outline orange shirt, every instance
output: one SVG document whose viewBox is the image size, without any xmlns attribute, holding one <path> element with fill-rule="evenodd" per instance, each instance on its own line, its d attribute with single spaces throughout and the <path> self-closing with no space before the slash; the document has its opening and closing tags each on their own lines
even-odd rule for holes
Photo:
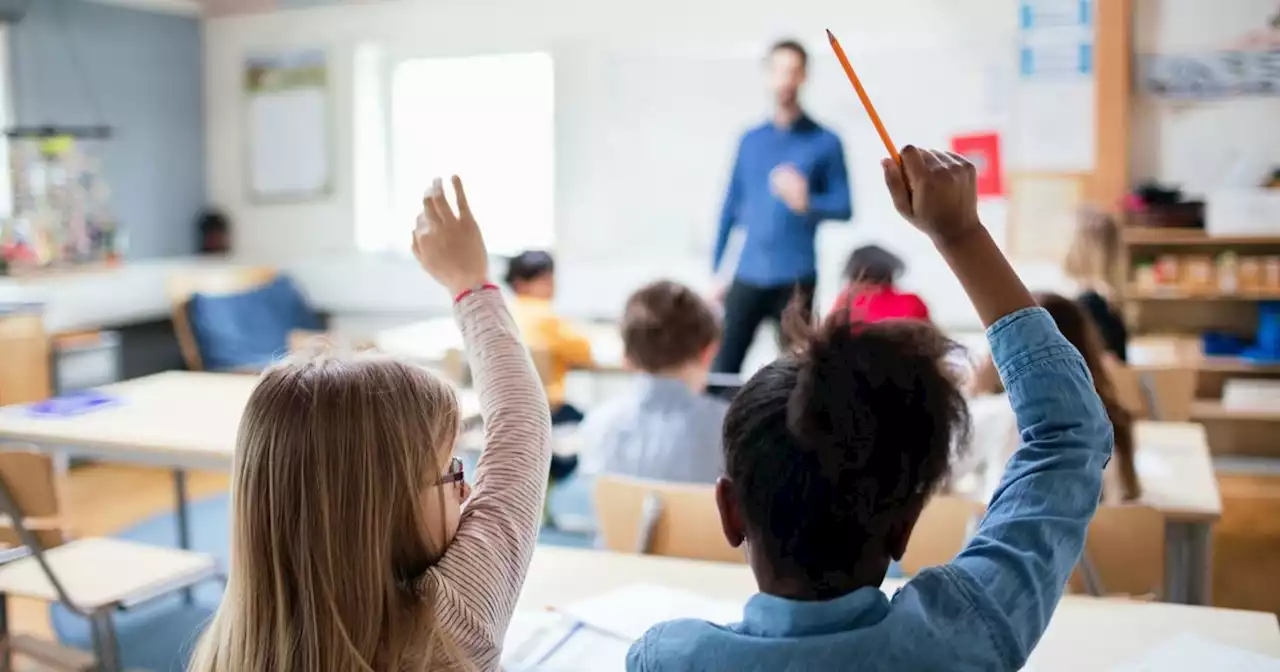
<svg viewBox="0 0 1280 672">
<path fill-rule="evenodd" d="M 555 314 L 551 302 L 543 299 L 517 296 L 512 303 L 512 314 L 526 344 L 538 365 L 550 406 L 554 409 L 562 405 L 565 399 L 565 377 L 570 369 L 589 366 L 593 363 L 590 342 L 568 322 Z"/>
</svg>

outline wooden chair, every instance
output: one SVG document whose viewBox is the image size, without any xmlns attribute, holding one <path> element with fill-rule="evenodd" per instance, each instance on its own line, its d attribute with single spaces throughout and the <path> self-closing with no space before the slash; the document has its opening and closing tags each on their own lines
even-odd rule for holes
<svg viewBox="0 0 1280 672">
<path fill-rule="evenodd" d="M 611 475 L 596 476 L 594 499 L 600 537 L 607 548 L 615 551 L 739 563 L 746 561 L 743 552 L 730 546 L 724 538 L 712 486 L 654 481 Z"/>
<path fill-rule="evenodd" d="M 275 280 L 279 274 L 275 268 L 250 266 L 246 267 L 215 267 L 195 268 L 171 276 L 168 281 L 167 291 L 171 307 L 171 319 L 183 358 L 189 370 L 198 371 L 204 369 L 195 335 L 189 317 L 188 311 L 191 300 L 195 294 L 215 295 L 238 294 L 264 286 Z M 288 344 L 290 351 L 304 349 L 311 340 L 322 335 L 318 332 L 297 330 L 289 335 Z"/>
<path fill-rule="evenodd" d="M 14 654 L 60 669 L 114 671 L 122 669 L 113 620 L 113 613 L 221 576 L 213 557 L 205 554 L 154 547 L 111 539 L 83 539 L 66 543 L 59 517 L 56 471 L 52 459 L 36 452 L 0 452 L 0 511 L 8 517 L 0 522 L 0 540 L 9 544 L 6 563 L 0 566 L 0 672 L 12 671 Z M 6 616 L 9 596 L 56 602 L 89 622 L 93 649 L 92 656 L 27 636 L 9 634 Z"/>
<path fill-rule="evenodd" d="M 1196 390 L 1197 370 L 1192 367 L 1170 366 L 1151 366 L 1131 367 L 1113 358 L 1107 358 L 1105 365 L 1115 387 L 1121 404 L 1138 418 L 1174 422 L 1184 422 L 1190 418 Z"/>
<path fill-rule="evenodd" d="M 1084 554 L 1068 585 L 1072 591 L 1097 596 L 1124 596 L 1159 599 L 1163 591 L 1165 555 L 1165 518 L 1160 512 L 1148 506 L 1132 505 L 1104 505 L 1099 507 L 1089 528 Z"/>
<path fill-rule="evenodd" d="M 906 575 L 914 575 L 925 568 L 948 563 L 961 551 L 973 534 L 985 508 L 982 504 L 962 497 L 951 495 L 934 495 L 926 505 L 912 533 L 906 552 L 899 563 Z"/>
</svg>

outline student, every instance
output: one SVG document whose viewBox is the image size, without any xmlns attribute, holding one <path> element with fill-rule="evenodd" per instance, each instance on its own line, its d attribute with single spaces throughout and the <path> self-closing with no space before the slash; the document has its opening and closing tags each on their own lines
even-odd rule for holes
<svg viewBox="0 0 1280 672">
<path fill-rule="evenodd" d="M 705 301 L 686 286 L 661 280 L 636 291 L 626 302 L 621 328 L 627 362 L 642 373 L 628 391 L 590 411 L 576 434 L 584 453 L 584 469 L 596 473 L 612 473 L 647 479 L 711 484 L 723 474 L 720 432 L 728 402 L 703 394 L 720 333 L 719 319 Z"/>
<path fill-rule="evenodd" d="M 1055 293 L 1037 293 L 1034 298 L 1050 315 L 1065 338 L 1081 353 L 1093 380 L 1095 389 L 1103 403 L 1114 430 L 1114 458 L 1106 470 L 1104 491 L 1105 501 L 1119 502 L 1138 500 L 1141 496 L 1141 488 L 1135 462 L 1135 440 L 1132 414 L 1121 403 L 1105 361 L 1108 354 L 1096 327 L 1081 305 Z M 1003 393 L 1004 389 L 994 365 L 989 358 L 976 375 L 980 393 Z M 995 467 L 1004 467 L 1002 461 Z"/>
<path fill-rule="evenodd" d="M 844 273 L 846 284 L 836 301 L 833 313 L 848 310 L 855 320 L 865 323 L 871 323 L 889 319 L 912 319 L 929 321 L 929 312 L 927 306 L 919 296 L 913 293 L 901 293 L 896 290 L 895 283 L 905 270 L 905 265 L 899 257 L 878 245 L 867 245 L 854 250 L 847 261 Z"/>
<path fill-rule="evenodd" d="M 575 423 L 583 420 L 583 414 L 565 401 L 565 378 L 571 368 L 591 365 L 592 361 L 590 340 L 575 331 L 572 325 L 555 314 L 552 303 L 555 291 L 554 259 L 546 251 L 525 251 L 509 260 L 505 281 L 516 296 L 512 312 L 523 336 L 536 357 L 545 357 L 544 384 L 552 415 L 552 424 Z"/>
<path fill-rule="evenodd" d="M 1095 323 L 1107 350 L 1121 361 L 1127 361 L 1127 347 L 1128 333 L 1122 317 L 1114 302 L 1117 295 L 1117 274 L 1120 239 L 1119 229 L 1112 217 L 1096 212 L 1084 212 L 1081 216 L 1063 266 L 1064 273 L 1077 284 L 1080 292 L 1076 299 Z"/>
<path fill-rule="evenodd" d="M 982 319 L 1024 438 L 974 537 L 950 564 L 923 570 L 890 600 L 878 589 L 892 560 L 903 557 L 916 518 L 947 471 L 953 437 L 966 428 L 966 403 L 943 359 L 955 346 L 930 324 L 901 320 L 859 326 L 831 320 L 803 349 L 784 356 L 753 376 L 731 403 L 724 426 L 726 475 L 715 488 L 724 533 L 732 545 L 743 546 L 761 592 L 747 601 L 742 622 L 726 627 L 692 619 L 659 624 L 630 648 L 629 670 L 957 670 L 1020 670 L 1044 631 L 1083 548 L 1086 530 L 1098 503 L 1103 469 L 1111 449 L 1111 426 L 1090 381 L 1085 362 L 1033 300 L 977 218 L 974 167 L 957 154 L 906 148 L 902 151 L 903 171 L 889 159 L 882 166 L 897 210 L 932 240 L 965 288 Z"/>
<path fill-rule="evenodd" d="M 419 367 L 372 355 L 292 360 L 268 370 L 250 397 L 239 429 L 233 467 L 231 564 L 227 592 L 189 667 L 194 672 L 308 672 L 323 670 L 496 669 L 503 639 L 532 555 L 541 516 L 550 446 L 550 426 L 540 382 L 496 288 L 487 282 L 487 252 L 456 176 L 457 215 L 436 184 L 414 236 L 414 253 L 427 272 L 456 296 L 455 310 L 478 387 L 485 420 L 486 444 L 472 488 L 464 480 L 459 459 L 451 457 L 460 422 L 458 402 L 450 385 Z"/>
</svg>

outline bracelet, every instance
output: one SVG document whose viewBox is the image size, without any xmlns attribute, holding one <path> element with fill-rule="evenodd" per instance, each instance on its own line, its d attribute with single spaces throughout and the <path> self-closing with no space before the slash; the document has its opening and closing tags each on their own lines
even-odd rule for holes
<svg viewBox="0 0 1280 672">
<path fill-rule="evenodd" d="M 460 302 L 473 293 L 486 290 L 495 290 L 499 289 L 494 283 L 484 283 L 475 287 L 464 290 L 454 297 L 454 302 L 455 304 Z"/>
</svg>

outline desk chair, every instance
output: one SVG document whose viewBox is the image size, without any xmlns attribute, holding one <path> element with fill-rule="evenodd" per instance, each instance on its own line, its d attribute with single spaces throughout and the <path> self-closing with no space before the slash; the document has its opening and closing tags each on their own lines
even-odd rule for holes
<svg viewBox="0 0 1280 672">
<path fill-rule="evenodd" d="M 1146 505 L 1100 505 L 1089 528 L 1084 552 L 1080 562 L 1068 585 L 1072 591 L 1100 597 L 1121 595 L 1134 597 L 1159 598 L 1163 592 L 1165 552 L 1165 518 L 1159 511 Z"/>
<path fill-rule="evenodd" d="M 1138 418 L 1172 422 L 1188 421 L 1196 392 L 1197 370 L 1191 367 L 1144 367 L 1136 369 L 1108 356 L 1104 364 L 1115 388 L 1121 404 Z"/>
<path fill-rule="evenodd" d="M 104 538 L 66 542 L 59 520 L 59 503 L 53 459 L 36 452 L 0 452 L 0 509 L 7 518 L 0 522 L 0 543 L 10 544 L 7 560 L 0 568 L 0 672 L 11 672 L 15 653 L 58 669 L 114 672 L 121 669 L 121 661 L 112 614 L 206 581 L 221 578 L 214 558 L 204 554 L 154 547 Z M 7 599 L 10 595 L 58 603 L 90 623 L 93 656 L 30 637 L 8 633 Z"/>
<path fill-rule="evenodd" d="M 608 549 L 615 551 L 737 563 L 746 562 L 743 552 L 730 546 L 724 539 L 712 485 L 663 482 L 612 475 L 600 475 L 596 477 L 594 500 L 600 538 Z"/>
<path fill-rule="evenodd" d="M 958 554 L 973 535 L 985 508 L 982 504 L 959 496 L 942 494 L 933 496 L 925 507 L 912 532 L 906 552 L 899 564 L 906 575 L 914 575 L 928 567 L 946 564 Z"/>
<path fill-rule="evenodd" d="M 191 317 L 192 300 L 198 295 L 206 297 L 230 297 L 267 288 L 280 277 L 277 270 L 265 267 L 207 267 L 194 269 L 175 274 L 168 279 L 167 291 L 170 299 L 172 324 L 185 362 L 189 370 L 198 371 L 205 370 L 208 363 L 204 361 Z M 323 333 L 309 327 L 304 329 L 292 328 L 287 335 L 284 344 L 291 351 L 305 348 L 308 342 Z M 249 373 L 258 373 L 264 363 L 253 362 L 233 370 Z"/>
</svg>

